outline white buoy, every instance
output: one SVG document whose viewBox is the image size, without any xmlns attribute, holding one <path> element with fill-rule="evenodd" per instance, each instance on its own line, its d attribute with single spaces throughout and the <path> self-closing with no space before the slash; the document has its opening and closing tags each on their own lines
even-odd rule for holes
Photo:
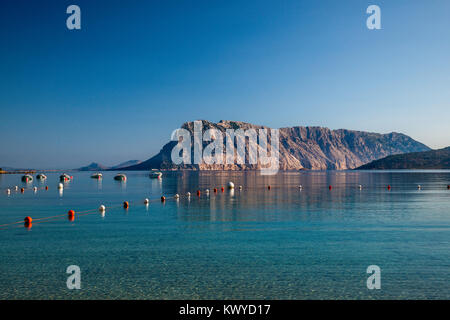
<svg viewBox="0 0 450 320">
<path fill-rule="evenodd" d="M 103 205 L 100 205 L 99 210 L 100 212 L 104 212 L 106 209 L 107 208 Z"/>
<path fill-rule="evenodd" d="M 12 190 L 8 189 L 6 191 L 8 195 L 12 192 L 10 191 Z"/>
<path fill-rule="evenodd" d="M 209 192 L 209 189 L 206 189 L 205 192 L 207 194 L 209 194 L 210 190 Z"/>
<path fill-rule="evenodd" d="M 60 189 L 60 190 L 64 188 L 64 185 L 61 183 L 58 184 L 58 189 Z"/>
<path fill-rule="evenodd" d="M 240 184 L 239 189 L 239 190 L 243 190 L 241 189 L 243 188 Z"/>
<path fill-rule="evenodd" d="M 358 186 L 359 190 L 362 190 L 362 185 L 360 185 Z"/>
<path fill-rule="evenodd" d="M 303 186 L 301 185 L 298 186 L 299 189 L 303 189 Z"/>
<path fill-rule="evenodd" d="M 228 188 L 230 189 L 234 189 L 234 183 L 230 181 L 228 184 Z"/>
<path fill-rule="evenodd" d="M 420 189 L 421 189 L 421 185 L 418 185 L 417 188 Z"/>
<path fill-rule="evenodd" d="M 38 188 L 37 190 L 37 187 L 34 187 L 33 190 L 35 192 L 37 192 Z"/>
<path fill-rule="evenodd" d="M 191 196 L 191 193 L 189 192 L 187 192 L 186 196 L 189 197 Z"/>
<path fill-rule="evenodd" d="M 179 194 L 175 194 L 174 197 L 175 199 L 179 199 Z"/>
<path fill-rule="evenodd" d="M 144 199 L 144 204 L 149 204 L 149 199 L 147 198 Z"/>
<path fill-rule="evenodd" d="M 18 191 L 18 186 L 15 186 L 14 189 L 16 191 Z"/>
</svg>

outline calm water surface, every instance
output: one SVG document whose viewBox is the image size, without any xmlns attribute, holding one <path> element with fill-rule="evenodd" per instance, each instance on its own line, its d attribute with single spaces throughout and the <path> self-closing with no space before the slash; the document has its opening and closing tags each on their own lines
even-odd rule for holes
<svg viewBox="0 0 450 320">
<path fill-rule="evenodd" d="M 126 184 L 112 180 L 115 173 L 105 172 L 102 181 L 90 179 L 90 173 L 73 173 L 74 180 L 66 184 L 62 195 L 56 189 L 59 173 L 49 174 L 45 183 L 22 184 L 19 175 L 0 175 L 0 225 L 21 220 L 28 215 L 34 219 L 63 214 L 72 209 L 78 212 L 97 208 L 102 204 L 109 206 L 103 218 L 98 212 L 77 217 L 71 223 L 65 216 L 34 224 L 30 230 L 21 224 L 0 228 L 0 299 L 317 299 L 450 299 L 450 191 L 446 189 L 450 181 L 450 171 L 419 171 L 341 172 L 322 172 L 280 173 L 275 176 L 263 177 L 256 173 L 165 173 L 161 181 L 149 178 L 146 172 L 127 172 L 128 179 Z M 366 267 L 375 264 L 381 267 L 381 290 L 368 290 Z M 81 290 L 68 290 L 66 269 L 70 264 L 81 267 Z M 163 195 L 170 199 L 176 192 L 183 196 L 189 190 L 192 194 L 191 199 L 154 201 L 147 208 L 143 203 L 143 198 L 156 199 Z M 244 187 L 242 191 L 219 191 L 229 180 Z M 24 194 L 14 191 L 8 196 L 4 190 L 15 185 L 27 187 Z M 212 191 L 208 197 L 204 191 L 199 199 L 195 194 L 197 188 L 203 191 L 208 188 Z M 130 202 L 130 208 L 125 210 L 119 206 L 125 200 Z M 40 188 L 35 194 L 31 189 L 34 185 Z M 212 192 L 214 187 L 220 188 L 217 195 Z M 393 187 L 389 192 L 385 187 L 389 184 Z M 303 191 L 296 187 L 303 184 Z"/>
</svg>

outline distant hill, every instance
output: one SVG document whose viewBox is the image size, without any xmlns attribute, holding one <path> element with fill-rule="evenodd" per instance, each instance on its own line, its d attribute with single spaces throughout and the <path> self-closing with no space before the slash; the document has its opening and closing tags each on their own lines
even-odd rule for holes
<svg viewBox="0 0 450 320">
<path fill-rule="evenodd" d="M 109 169 L 109 167 L 102 165 L 98 163 L 93 162 L 87 166 L 79 168 L 76 170 L 83 171 L 100 171 Z"/>
<path fill-rule="evenodd" d="M 334 130 L 322 127 L 290 127 L 279 129 L 280 139 L 280 148 L 279 152 L 280 170 L 296 170 L 307 169 L 316 170 L 335 169 L 339 170 L 352 169 L 372 161 L 394 154 L 413 152 L 428 151 L 430 148 L 406 135 L 394 132 L 386 134 L 375 133 L 342 129 Z M 171 151 L 177 143 L 172 141 L 164 145 L 158 154 L 144 162 L 124 168 L 124 170 L 148 170 L 154 168 L 180 170 L 186 169 L 195 170 L 253 170 L 261 168 L 260 164 L 213 164 L 209 165 L 204 163 L 198 164 L 187 164 L 175 165 L 171 160 Z M 223 120 L 218 123 L 202 120 L 203 131 L 214 128 L 219 130 L 223 133 L 228 129 L 262 129 L 267 127 L 236 121 L 229 121 Z M 193 121 L 182 124 L 182 128 L 191 132 L 191 144 L 193 140 Z M 209 144 L 205 142 L 203 147 Z"/>
<path fill-rule="evenodd" d="M 357 168 L 362 170 L 375 169 L 450 169 L 450 147 L 445 147 L 447 148 L 422 152 L 415 152 L 388 156 L 384 158 L 370 162 Z"/>
<path fill-rule="evenodd" d="M 107 166 L 94 162 L 86 166 L 77 169 L 75 170 L 82 171 L 99 171 L 114 170 L 118 170 L 129 166 L 136 165 L 142 162 L 143 161 L 137 160 L 130 160 L 128 161 L 127 161 L 111 167 Z"/>
<path fill-rule="evenodd" d="M 124 162 L 110 168 L 111 169 L 115 170 L 116 169 L 120 169 L 131 166 L 140 164 L 143 161 L 137 160 L 130 160 L 125 162 Z"/>
</svg>

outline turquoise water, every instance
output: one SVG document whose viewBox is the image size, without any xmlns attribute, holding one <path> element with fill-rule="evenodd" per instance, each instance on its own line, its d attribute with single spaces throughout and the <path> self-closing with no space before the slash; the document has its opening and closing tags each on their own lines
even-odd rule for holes
<svg viewBox="0 0 450 320">
<path fill-rule="evenodd" d="M 165 173 L 162 180 L 149 179 L 146 172 L 127 172 L 128 180 L 124 183 L 112 180 L 115 173 L 106 172 L 102 181 L 90 179 L 90 173 L 73 172 L 74 180 L 66 184 L 62 195 L 56 189 L 59 174 L 51 173 L 44 184 L 35 181 L 28 185 L 20 182 L 20 175 L 0 175 L 0 225 L 21 220 L 27 215 L 35 219 L 63 214 L 72 208 L 76 212 L 98 208 L 102 204 L 109 207 L 104 217 L 94 210 L 69 222 L 66 216 L 36 223 L 29 230 L 21 224 L 0 228 L 0 299 L 418 299 L 450 299 L 450 191 L 446 189 L 450 181 L 450 171 L 418 171 L 342 172 L 323 172 L 280 173 L 275 176 L 262 177 L 255 173 L 195 173 Z M 381 290 L 368 290 L 366 267 L 377 264 L 381 269 Z M 78 265 L 81 270 L 81 290 L 68 290 L 66 268 L 70 265 Z M 219 191 L 229 180 L 244 187 L 242 191 Z M 14 185 L 27 188 L 23 194 L 14 191 L 8 196 L 3 190 Z M 192 193 L 191 200 L 183 197 L 177 201 L 170 199 L 176 192 L 183 196 L 188 191 Z M 143 203 L 143 198 L 156 199 L 147 208 Z M 125 200 L 131 204 L 127 211 L 119 206 Z M 157 199 L 163 194 L 169 199 L 163 204 Z M 195 194 L 197 188 L 203 191 L 199 199 Z M 35 194 L 31 189 L 34 185 L 40 188 Z M 208 188 L 212 191 L 208 197 L 203 190 Z M 220 188 L 217 195 L 212 192 L 214 187 Z M 393 187 L 389 192 L 385 187 L 389 184 Z"/>
</svg>

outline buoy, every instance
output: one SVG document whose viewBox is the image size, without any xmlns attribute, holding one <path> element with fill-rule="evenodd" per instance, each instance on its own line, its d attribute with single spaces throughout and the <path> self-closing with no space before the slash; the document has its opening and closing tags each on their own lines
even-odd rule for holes
<svg viewBox="0 0 450 320">
<path fill-rule="evenodd" d="M 14 189 L 16 191 L 18 191 L 18 186 L 15 186 Z"/>
<path fill-rule="evenodd" d="M 124 209 L 128 209 L 129 208 L 129 204 L 128 201 L 125 201 L 123 204 Z"/>
<path fill-rule="evenodd" d="M 210 190 L 209 192 L 209 189 L 206 189 L 205 192 L 207 194 L 209 194 Z"/>
<path fill-rule="evenodd" d="M 417 188 L 420 189 L 421 189 L 421 185 L 418 185 Z"/>
<path fill-rule="evenodd" d="M 144 204 L 149 204 L 149 202 L 150 202 L 148 198 L 145 198 L 144 200 Z"/>
<path fill-rule="evenodd" d="M 68 217 L 69 221 L 74 221 L 75 213 L 75 211 L 73 210 L 69 210 L 68 213 Z"/>
<path fill-rule="evenodd" d="M 58 184 L 58 189 L 60 189 L 60 190 L 64 188 L 64 185 L 61 183 Z"/>
<path fill-rule="evenodd" d="M 175 194 L 174 197 L 175 199 L 179 199 L 179 194 Z"/>
<path fill-rule="evenodd" d="M 8 195 L 11 193 L 10 189 L 7 189 L 6 191 Z"/>
<path fill-rule="evenodd" d="M 330 189 L 328 190 L 332 190 L 332 186 L 330 184 L 328 188 Z"/>
<path fill-rule="evenodd" d="M 272 189 L 271 188 L 270 184 L 269 186 L 268 184 L 268 190 Z"/>
<path fill-rule="evenodd" d="M 213 189 L 214 193 L 217 193 L 217 188 L 215 188 Z"/>
<path fill-rule="evenodd" d="M 240 190 L 242 190 L 242 186 L 240 184 L 239 189 Z"/>
<path fill-rule="evenodd" d="M 100 212 L 104 212 L 106 209 L 107 208 L 103 205 L 100 205 L 99 210 Z"/>
<path fill-rule="evenodd" d="M 221 191 L 224 192 L 224 187 L 221 187 Z"/>
<path fill-rule="evenodd" d="M 390 184 L 389 186 L 388 184 L 387 189 L 390 190 L 391 188 Z"/>
<path fill-rule="evenodd" d="M 161 202 L 165 202 L 165 197 L 163 196 L 161 196 Z"/>
<path fill-rule="evenodd" d="M 74 216 L 68 216 L 68 220 L 70 221 L 74 221 Z"/>
<path fill-rule="evenodd" d="M 234 189 L 234 187 L 235 187 L 233 182 L 230 181 L 228 184 L 228 189 Z"/>
<path fill-rule="evenodd" d="M 24 218 L 24 226 L 28 228 L 31 228 L 32 224 L 32 218 L 28 216 Z"/>
<path fill-rule="evenodd" d="M 33 190 L 35 192 L 37 192 L 38 188 L 37 190 L 37 187 L 34 187 Z"/>
<path fill-rule="evenodd" d="M 191 193 L 189 192 L 187 192 L 186 196 L 189 197 L 191 196 Z"/>
<path fill-rule="evenodd" d="M 359 190 L 362 190 L 362 185 L 360 185 L 358 186 Z"/>
<path fill-rule="evenodd" d="M 303 186 L 301 185 L 298 186 L 299 189 L 303 189 Z"/>
<path fill-rule="evenodd" d="M 197 196 L 201 197 L 200 196 L 201 194 L 200 190 L 197 190 Z"/>
<path fill-rule="evenodd" d="M 24 188 L 21 188 L 21 193 L 24 193 Z"/>
<path fill-rule="evenodd" d="M 48 190 L 48 186 L 47 187 L 46 185 L 45 190 Z"/>
</svg>

